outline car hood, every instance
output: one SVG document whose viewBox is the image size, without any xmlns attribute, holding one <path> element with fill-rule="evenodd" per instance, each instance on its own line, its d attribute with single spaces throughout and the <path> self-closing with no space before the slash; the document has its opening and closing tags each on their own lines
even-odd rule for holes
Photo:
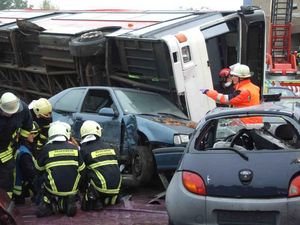
<svg viewBox="0 0 300 225">
<path fill-rule="evenodd" d="M 151 116 L 139 115 L 135 115 L 137 129 L 146 135 L 149 141 L 156 141 L 164 143 L 173 143 L 173 138 L 174 134 L 189 134 L 193 132 L 196 126 L 194 122 L 186 120 L 184 120 L 176 119 L 164 116 Z"/>
<path fill-rule="evenodd" d="M 299 167 L 300 151 L 288 151 L 284 152 L 280 151 L 276 152 L 267 151 L 246 153 L 248 160 L 243 159 L 239 154 L 225 150 L 208 150 L 199 154 L 185 154 L 180 165 L 179 170 L 184 170 L 193 171 L 201 175 L 206 185 L 206 189 L 208 196 L 245 197 L 261 198 L 266 197 L 280 197 L 287 196 L 290 181 L 295 174 L 299 171 Z"/>
</svg>

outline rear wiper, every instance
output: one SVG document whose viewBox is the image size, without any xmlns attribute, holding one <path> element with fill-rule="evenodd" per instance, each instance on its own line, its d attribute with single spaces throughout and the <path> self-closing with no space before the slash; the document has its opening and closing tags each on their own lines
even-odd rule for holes
<svg viewBox="0 0 300 225">
<path fill-rule="evenodd" d="M 240 155 L 243 159 L 247 161 L 249 160 L 248 156 L 243 153 L 240 151 L 231 147 L 224 147 L 222 148 L 210 148 L 213 150 L 227 150 L 232 151 Z"/>
</svg>

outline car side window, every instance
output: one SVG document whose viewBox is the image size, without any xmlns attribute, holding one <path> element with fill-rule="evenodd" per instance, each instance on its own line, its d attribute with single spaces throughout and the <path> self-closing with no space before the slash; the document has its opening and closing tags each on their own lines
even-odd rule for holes
<svg viewBox="0 0 300 225">
<path fill-rule="evenodd" d="M 103 90 L 89 90 L 84 100 L 84 101 L 81 112 L 94 113 L 98 113 L 101 108 L 108 107 L 112 107 L 113 103 L 113 101 L 109 93 L 109 91 Z"/>
<path fill-rule="evenodd" d="M 195 144 L 195 149 L 198 150 L 203 150 L 207 148 L 212 148 L 215 141 L 215 137 L 217 124 L 217 121 L 212 121 L 204 127 L 203 130 L 197 138 Z"/>
<path fill-rule="evenodd" d="M 85 92 L 85 89 L 73 89 L 75 90 L 71 90 L 68 92 L 56 102 L 54 106 L 53 105 L 54 110 L 58 111 L 71 112 L 77 112 L 79 109 L 80 104 L 82 99 Z"/>
</svg>

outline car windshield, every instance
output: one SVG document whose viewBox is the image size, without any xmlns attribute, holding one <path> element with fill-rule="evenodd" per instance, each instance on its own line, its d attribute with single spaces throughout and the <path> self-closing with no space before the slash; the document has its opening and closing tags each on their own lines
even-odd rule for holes
<svg viewBox="0 0 300 225">
<path fill-rule="evenodd" d="M 115 90 L 116 95 L 122 107 L 125 114 L 160 114 L 173 115 L 182 118 L 187 119 L 186 115 L 181 111 L 172 103 L 162 96 L 158 94 L 154 93 L 143 92 L 139 92 L 127 90 Z"/>
<path fill-rule="evenodd" d="M 228 149 L 233 148 L 239 151 L 245 151 L 250 150 L 252 151 L 265 149 L 266 150 L 275 150 L 300 149 L 300 139 L 298 131 L 294 125 L 284 118 L 280 116 L 268 116 L 264 115 L 259 117 L 248 117 L 240 118 L 236 117 L 232 118 L 220 118 L 209 121 L 205 124 L 196 140 L 195 149 L 202 150 L 209 150 Z M 255 119 L 260 119 L 261 122 L 257 123 L 249 123 L 250 119 Z"/>
</svg>

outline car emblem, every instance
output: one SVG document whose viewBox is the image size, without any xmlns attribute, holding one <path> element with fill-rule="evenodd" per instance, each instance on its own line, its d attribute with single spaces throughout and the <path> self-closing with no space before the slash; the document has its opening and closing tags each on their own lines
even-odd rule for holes
<svg viewBox="0 0 300 225">
<path fill-rule="evenodd" d="M 253 176 L 253 172 L 251 170 L 247 169 L 242 169 L 244 170 L 240 170 L 239 173 L 239 177 L 240 181 L 244 184 L 249 184 L 252 180 Z"/>
</svg>

